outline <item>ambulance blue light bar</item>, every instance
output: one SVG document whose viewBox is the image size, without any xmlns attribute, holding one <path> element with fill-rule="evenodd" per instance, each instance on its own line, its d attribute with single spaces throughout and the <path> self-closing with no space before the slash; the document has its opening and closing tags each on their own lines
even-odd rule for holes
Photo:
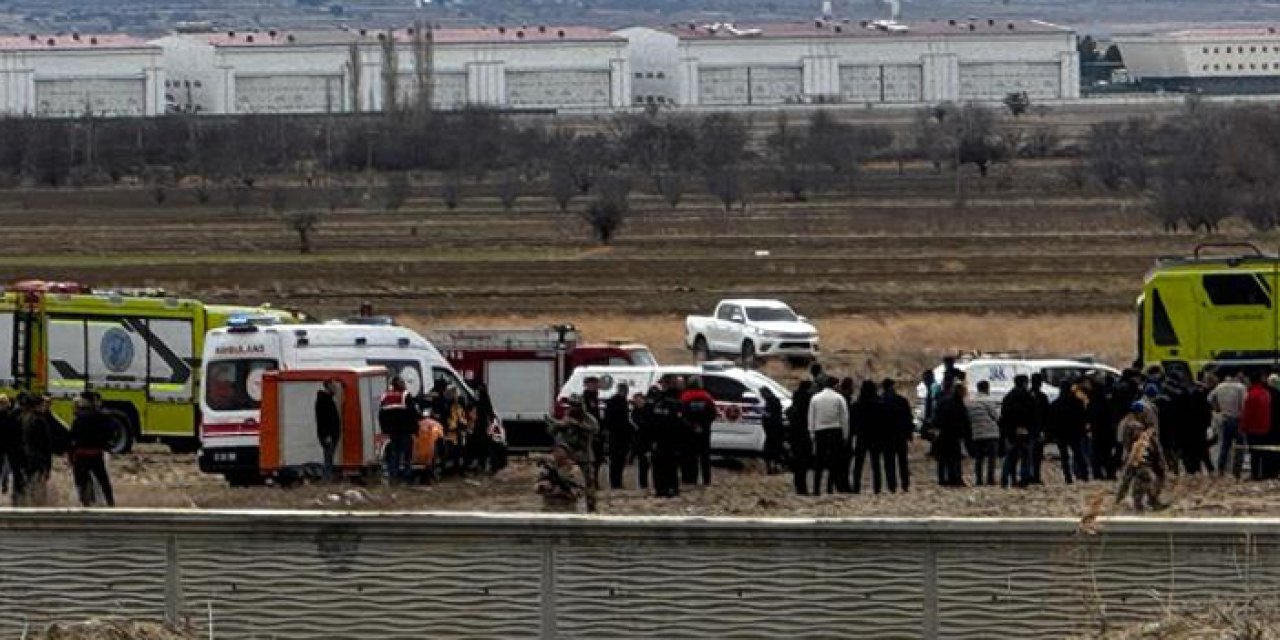
<svg viewBox="0 0 1280 640">
<path fill-rule="evenodd" d="M 250 318 L 241 316 L 235 316 L 228 319 L 227 324 L 227 329 L 229 333 L 253 333 L 258 331 L 258 326 Z"/>
</svg>

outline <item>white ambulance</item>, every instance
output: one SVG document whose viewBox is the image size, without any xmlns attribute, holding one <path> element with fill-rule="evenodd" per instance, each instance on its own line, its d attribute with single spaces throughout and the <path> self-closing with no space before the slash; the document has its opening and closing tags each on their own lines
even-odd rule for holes
<svg viewBox="0 0 1280 640">
<path fill-rule="evenodd" d="M 436 379 L 457 388 L 466 403 L 473 404 L 476 396 L 430 341 L 408 328 L 385 325 L 340 323 L 266 326 L 234 321 L 229 326 L 208 332 L 203 353 L 199 467 L 203 472 L 223 474 L 232 485 L 252 483 L 259 479 L 259 416 L 263 375 L 270 370 L 326 369 L 345 367 L 383 366 L 391 377 L 398 376 L 404 379 L 412 396 L 428 392 Z"/>
</svg>

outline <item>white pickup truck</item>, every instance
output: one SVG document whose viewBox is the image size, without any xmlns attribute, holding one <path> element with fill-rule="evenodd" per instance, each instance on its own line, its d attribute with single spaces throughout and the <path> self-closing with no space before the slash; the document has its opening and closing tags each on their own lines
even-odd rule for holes
<svg viewBox="0 0 1280 640">
<path fill-rule="evenodd" d="M 751 366 L 761 359 L 781 357 L 796 365 L 815 360 L 819 351 L 819 339 L 817 329 L 802 316 L 797 315 L 787 304 L 776 300 L 733 299 L 720 301 L 713 316 L 689 316 L 686 320 L 685 344 L 699 360 L 705 361 L 719 354 L 732 355 L 740 358 L 745 366 Z"/>
</svg>

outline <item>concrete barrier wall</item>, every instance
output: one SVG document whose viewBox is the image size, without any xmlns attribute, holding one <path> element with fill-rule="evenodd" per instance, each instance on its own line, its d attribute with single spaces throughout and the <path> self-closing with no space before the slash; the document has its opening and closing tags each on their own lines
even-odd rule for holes
<svg viewBox="0 0 1280 640">
<path fill-rule="evenodd" d="M 931 638 L 1052 637 L 1150 618 L 1172 604 L 1275 594 L 1280 590 L 1280 520 L 1107 520 L 1098 536 L 1080 536 L 1072 520 L 756 520 L 457 514 L 351 514 L 278 512 L 108 511 L 0 511 L 0 638 L 16 637 L 54 621 L 109 615 L 182 620 L 217 638 L 640 638 L 644 637 L 823 638 Z"/>
</svg>

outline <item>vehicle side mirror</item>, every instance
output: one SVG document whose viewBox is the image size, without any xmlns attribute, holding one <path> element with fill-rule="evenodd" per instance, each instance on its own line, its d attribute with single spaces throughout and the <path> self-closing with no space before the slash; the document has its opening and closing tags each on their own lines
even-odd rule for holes
<svg viewBox="0 0 1280 640">
<path fill-rule="evenodd" d="M 806 316 L 800 315 L 798 316 L 797 317 L 797 321 L 803 323 L 807 323 L 810 321 L 809 320 Z"/>
</svg>

